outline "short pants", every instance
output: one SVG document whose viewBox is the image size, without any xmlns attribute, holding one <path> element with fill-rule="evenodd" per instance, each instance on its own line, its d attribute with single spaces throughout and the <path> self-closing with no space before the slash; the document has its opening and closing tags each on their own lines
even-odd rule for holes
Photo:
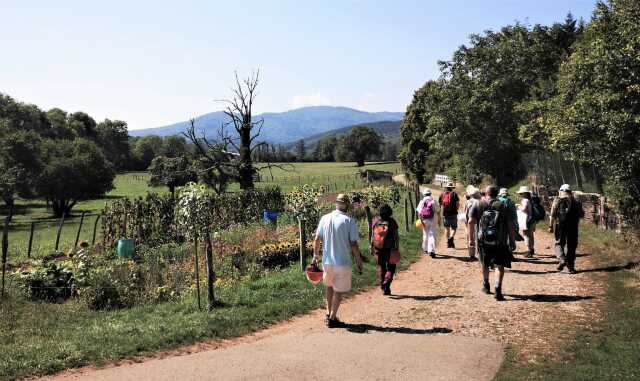
<svg viewBox="0 0 640 381">
<path fill-rule="evenodd" d="M 350 291 L 352 286 L 352 266 L 345 266 L 323 265 L 323 272 L 324 270 L 323 278 L 324 284 L 328 287 L 332 287 L 335 292 L 344 293 Z"/>
<path fill-rule="evenodd" d="M 448 227 L 450 228 L 457 229 L 458 225 L 458 223 L 457 214 L 449 216 L 443 216 L 443 223 L 444 227 Z"/>
</svg>

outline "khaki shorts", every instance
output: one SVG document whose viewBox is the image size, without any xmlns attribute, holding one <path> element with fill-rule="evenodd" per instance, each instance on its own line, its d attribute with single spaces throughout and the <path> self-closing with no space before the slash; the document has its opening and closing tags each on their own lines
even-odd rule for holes
<svg viewBox="0 0 640 381">
<path fill-rule="evenodd" d="M 350 292 L 352 285 L 352 270 L 351 266 L 342 266 L 324 265 L 323 268 L 324 273 L 323 278 L 324 284 L 328 287 L 332 287 L 335 292 L 343 293 Z"/>
</svg>

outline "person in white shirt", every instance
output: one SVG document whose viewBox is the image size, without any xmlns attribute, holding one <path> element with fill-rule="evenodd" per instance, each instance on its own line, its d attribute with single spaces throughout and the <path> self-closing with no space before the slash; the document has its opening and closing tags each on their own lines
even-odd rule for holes
<svg viewBox="0 0 640 381">
<path fill-rule="evenodd" d="M 424 189 L 422 192 L 423 197 L 416 209 L 418 216 L 422 222 L 423 228 L 423 234 L 422 249 L 425 255 L 430 255 L 433 259 L 436 255 L 435 251 L 436 243 L 436 225 L 439 221 L 439 206 L 437 200 L 432 197 L 432 193 L 430 189 Z"/>
<path fill-rule="evenodd" d="M 534 242 L 535 222 L 533 222 L 532 213 L 531 192 L 527 186 L 521 186 L 517 193 L 521 199 L 518 208 L 518 226 L 522 229 L 524 238 L 525 245 L 527 246 L 528 251 L 525 255 L 526 258 L 533 258 L 535 252 L 534 247 Z"/>
<path fill-rule="evenodd" d="M 477 204 L 481 202 L 481 193 L 479 189 L 472 185 L 469 185 L 466 190 L 467 195 L 470 198 L 466 201 L 464 210 L 467 228 L 468 250 L 469 257 L 472 261 L 476 259 L 477 255 L 477 242 L 475 232 L 471 231 L 471 229 L 468 223 L 471 217 L 469 211 L 473 208 L 477 206 Z"/>
</svg>

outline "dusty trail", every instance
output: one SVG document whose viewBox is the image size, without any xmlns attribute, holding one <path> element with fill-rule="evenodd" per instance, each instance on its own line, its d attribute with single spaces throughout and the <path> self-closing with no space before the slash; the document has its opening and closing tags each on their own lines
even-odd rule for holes
<svg viewBox="0 0 640 381">
<path fill-rule="evenodd" d="M 440 240 L 438 258 L 423 257 L 406 271 L 399 274 L 392 286 L 393 296 L 384 296 L 376 288 L 349 299 L 341 308 L 340 318 L 349 324 L 347 328 L 329 330 L 323 325 L 324 311 L 320 310 L 247 337 L 210 345 L 221 348 L 204 350 L 191 354 L 152 359 L 98 370 L 90 368 L 68 371 L 51 378 L 57 380 L 235 380 L 250 379 L 343 380 L 364 379 L 491 380 L 502 362 L 505 345 L 514 345 L 531 362 L 537 357 L 550 355 L 564 337 L 570 334 L 561 322 L 573 321 L 587 327 L 594 318 L 604 290 L 586 273 L 571 275 L 556 272 L 550 235 L 539 232 L 536 248 L 540 254 L 536 260 L 519 260 L 507 274 L 503 287 L 507 302 L 496 302 L 492 296 L 481 293 L 481 279 L 478 262 L 467 262 L 463 226 L 456 237 L 456 249 L 446 249 Z M 578 258 L 578 268 L 588 267 L 588 255 Z"/>
</svg>

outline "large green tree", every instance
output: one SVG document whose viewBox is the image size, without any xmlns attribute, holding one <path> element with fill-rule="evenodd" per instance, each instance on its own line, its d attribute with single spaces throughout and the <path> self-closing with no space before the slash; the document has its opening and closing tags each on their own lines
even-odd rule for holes
<svg viewBox="0 0 640 381">
<path fill-rule="evenodd" d="M 584 36 L 577 43 L 573 54 L 562 66 L 558 83 L 558 95 L 554 100 L 553 111 L 543 121 L 554 148 L 573 158 L 596 166 L 606 178 L 628 222 L 640 226 L 640 126 L 640 3 L 636 0 L 612 0 L 608 3 L 598 2 L 591 22 L 586 28 Z"/>
<path fill-rule="evenodd" d="M 320 162 L 331 162 L 335 161 L 335 153 L 338 142 L 336 136 L 331 136 L 319 140 L 312 154 L 313 160 Z"/>
<path fill-rule="evenodd" d="M 127 123 L 123 121 L 106 119 L 96 125 L 96 130 L 98 143 L 102 149 L 106 158 L 111 162 L 116 170 L 120 170 L 131 169 L 131 149 L 129 143 L 128 130 Z"/>
<path fill-rule="evenodd" d="M 381 154 L 381 150 L 382 138 L 371 128 L 363 125 L 354 127 L 340 139 L 336 154 L 341 161 L 355 161 L 359 167 L 364 165 L 368 156 Z"/>
<path fill-rule="evenodd" d="M 41 173 L 37 178 L 36 191 L 39 196 L 50 201 L 53 209 L 54 216 L 59 217 L 63 215 L 69 216 L 72 209 L 78 201 L 100 197 L 113 188 L 113 181 L 115 174 L 111 164 L 104 156 L 100 148 L 93 142 L 86 139 L 79 138 L 73 141 L 43 140 L 43 167 Z"/>
</svg>

